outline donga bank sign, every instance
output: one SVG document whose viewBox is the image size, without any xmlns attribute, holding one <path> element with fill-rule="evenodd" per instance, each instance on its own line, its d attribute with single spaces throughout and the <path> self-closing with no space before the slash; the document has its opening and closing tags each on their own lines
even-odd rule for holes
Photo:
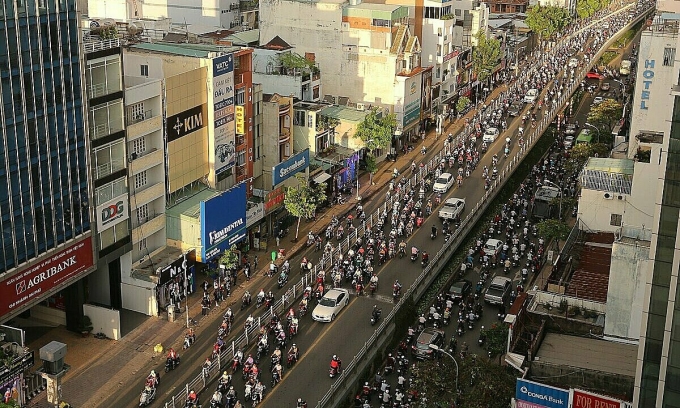
<svg viewBox="0 0 680 408">
<path fill-rule="evenodd" d="M 298 172 L 304 170 L 309 166 L 310 162 L 309 149 L 305 149 L 305 150 L 291 157 L 285 161 L 273 167 L 272 180 L 273 187 L 284 181 Z"/>
<path fill-rule="evenodd" d="M 569 405 L 569 391 L 518 378 L 516 385 L 516 400 L 531 403 L 529 406 L 552 408 L 567 408 Z M 517 405 L 522 407 L 522 404 Z"/>
<path fill-rule="evenodd" d="M 219 255 L 225 250 L 245 238 L 246 234 L 246 186 L 244 182 L 219 195 L 200 203 L 201 217 L 202 262 L 207 262 Z"/>
</svg>

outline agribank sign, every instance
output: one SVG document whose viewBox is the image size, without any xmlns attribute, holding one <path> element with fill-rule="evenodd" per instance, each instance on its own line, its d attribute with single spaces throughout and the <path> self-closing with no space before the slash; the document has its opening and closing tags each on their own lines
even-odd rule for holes
<svg viewBox="0 0 680 408">
<path fill-rule="evenodd" d="M 272 180 L 273 187 L 284 181 L 298 172 L 304 170 L 309 166 L 310 162 L 309 149 L 305 149 L 305 150 L 291 157 L 285 161 L 273 167 Z"/>
<path fill-rule="evenodd" d="M 518 378 L 516 385 L 516 392 L 517 408 L 568 408 L 569 404 L 569 392 L 561 389 L 545 385 L 524 379 Z"/>
</svg>

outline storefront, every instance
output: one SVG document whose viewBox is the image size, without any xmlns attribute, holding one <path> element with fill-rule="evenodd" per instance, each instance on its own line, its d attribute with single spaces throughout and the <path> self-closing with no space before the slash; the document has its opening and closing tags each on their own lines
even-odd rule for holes
<svg viewBox="0 0 680 408">
<path fill-rule="evenodd" d="M 178 305 L 190 294 L 196 290 L 196 271 L 197 267 L 195 250 L 191 250 L 183 254 L 171 263 L 163 267 L 160 267 L 159 280 L 156 291 L 157 302 L 160 310 L 167 310 L 169 305 Z"/>
</svg>

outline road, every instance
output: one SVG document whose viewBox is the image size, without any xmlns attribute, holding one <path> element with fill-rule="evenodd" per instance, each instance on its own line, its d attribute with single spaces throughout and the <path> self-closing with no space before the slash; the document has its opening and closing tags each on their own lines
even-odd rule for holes
<svg viewBox="0 0 680 408">
<path fill-rule="evenodd" d="M 404 287 L 408 287 L 421 271 L 420 263 L 412 263 L 406 258 L 400 259 L 396 258 L 377 270 L 381 281 L 376 298 L 352 296 L 352 301 L 332 324 L 312 323 L 310 314 L 301 319 L 300 332 L 294 340 L 300 348 L 302 356 L 298 364 L 284 373 L 284 381 L 272 390 L 268 388 L 264 406 L 281 407 L 294 406 L 298 396 L 310 401 L 321 399 L 333 381 L 328 376 L 328 363 L 333 353 L 348 361 L 356 354 L 375 329 L 369 322 L 371 310 L 374 304 L 379 304 L 385 316 L 393 306 L 391 295 L 391 285 L 398 278 Z M 204 333 L 200 333 L 196 344 L 182 354 L 182 365 L 180 369 L 163 375 L 162 383 L 154 406 L 160 406 L 186 383 L 198 375 L 200 363 L 209 355 L 215 336 L 222 311 L 216 311 L 201 322 Z M 469 206 L 476 203 L 484 192 L 481 177 L 481 167 L 490 165 L 492 153 L 499 153 L 501 169 L 503 163 L 502 144 L 507 134 L 515 135 L 520 121 L 516 119 L 508 123 L 508 131 L 493 144 L 470 179 L 465 180 L 462 186 L 449 192 L 446 197 L 465 197 Z M 131 380 L 131 386 L 109 397 L 102 406 L 136 406 L 142 386 L 144 373 L 140 373 L 137 385 Z M 434 223 L 441 225 L 436 219 L 430 218 L 422 229 L 416 232 L 408 241 L 408 245 L 414 245 L 433 254 L 440 248 L 444 241 L 441 235 L 434 241 L 429 238 L 429 226 Z M 249 288 L 260 287 L 278 292 L 275 279 L 257 277 L 254 284 L 248 284 Z M 244 318 L 255 310 L 253 305 L 242 312 L 238 310 L 239 301 L 232 308 L 235 312 L 235 327 L 242 327 Z M 303 255 L 317 261 L 319 254 L 309 249 L 290 261 L 295 269 Z M 471 352 L 482 354 L 476 346 L 477 333 L 464 334 L 462 339 L 471 344 Z M 268 373 L 269 363 L 268 358 L 262 360 L 263 381 L 269 388 L 271 377 Z M 376 199 L 363 206 L 371 214 L 378 206 L 384 195 L 379 193 Z M 481 324 L 488 325 L 495 321 L 495 313 L 488 306 Z M 239 375 L 235 377 L 234 386 L 242 395 L 244 385 Z M 205 402 L 214 389 L 214 385 L 200 396 Z M 425 158 L 433 156 L 435 152 L 431 151 Z M 240 297 L 235 295 L 232 302 Z M 463 217 L 470 211 L 468 207 Z"/>
</svg>

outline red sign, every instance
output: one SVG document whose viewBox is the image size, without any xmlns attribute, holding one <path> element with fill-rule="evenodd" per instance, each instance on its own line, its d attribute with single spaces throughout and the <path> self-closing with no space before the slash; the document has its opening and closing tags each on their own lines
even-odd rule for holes
<svg viewBox="0 0 680 408">
<path fill-rule="evenodd" d="M 444 62 L 446 62 L 452 59 L 453 58 L 458 56 L 459 52 L 458 50 L 454 50 L 454 51 L 444 56 L 443 61 Z"/>
<path fill-rule="evenodd" d="M 285 192 L 282 186 L 271 191 L 266 195 L 265 200 L 265 213 L 269 214 L 268 213 L 282 205 L 284 201 L 285 197 Z"/>
<path fill-rule="evenodd" d="M 621 408 L 621 401 L 614 399 L 597 395 L 574 389 L 573 394 L 572 408 Z"/>
<path fill-rule="evenodd" d="M 73 278 L 80 273 L 93 266 L 92 239 L 88 237 L 38 262 L 0 283 L 0 316 L 34 303 L 44 298 L 47 291 Z"/>
</svg>

